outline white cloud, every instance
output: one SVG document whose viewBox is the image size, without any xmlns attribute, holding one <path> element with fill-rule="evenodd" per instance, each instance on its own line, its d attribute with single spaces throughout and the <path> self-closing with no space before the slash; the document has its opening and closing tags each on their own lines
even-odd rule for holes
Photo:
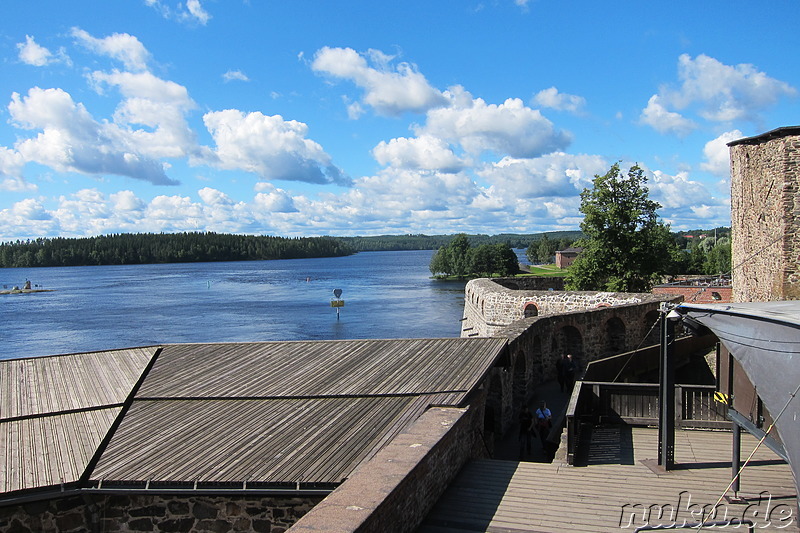
<svg viewBox="0 0 800 533">
<path fill-rule="evenodd" d="M 177 184 L 166 175 L 162 164 L 136 151 L 126 142 L 127 134 L 115 125 L 95 121 L 82 104 L 76 104 L 68 93 L 60 89 L 41 89 L 34 86 L 25 97 L 12 93 L 12 100 L 8 107 L 13 123 L 21 128 L 42 131 L 35 137 L 16 142 L 15 148 L 23 157 L 25 161 L 34 161 L 62 172 L 74 171 L 86 174 L 115 174 L 148 181 L 154 184 Z"/>
<path fill-rule="evenodd" d="M 170 157 L 177 158 L 196 153 L 196 137 L 186 121 L 186 114 L 196 107 L 186 88 L 176 83 L 160 79 L 148 72 L 136 73 L 114 71 L 110 73 L 94 72 L 90 74 L 89 78 L 97 89 L 101 90 L 104 84 L 118 88 L 125 98 L 116 109 L 114 115 L 114 123 L 120 126 L 120 136 L 124 138 L 124 142 L 139 153 L 154 158 Z"/>
<path fill-rule="evenodd" d="M 96 38 L 80 28 L 72 27 L 72 36 L 82 45 L 95 53 L 113 58 L 122 62 L 127 69 L 138 71 L 146 70 L 150 55 L 144 46 L 136 37 L 126 33 L 116 33 L 104 38 Z"/>
<path fill-rule="evenodd" d="M 37 187 L 26 182 L 22 176 L 22 169 L 25 163 L 24 158 L 19 152 L 0 146 L 0 191 L 18 192 L 29 190 L 36 190 Z"/>
<path fill-rule="evenodd" d="M 286 121 L 280 115 L 266 116 L 259 112 L 245 113 L 233 109 L 204 114 L 203 121 L 216 142 L 216 148 L 206 154 L 205 162 L 219 168 L 244 170 L 255 173 L 267 180 L 285 180 L 324 184 L 328 183 L 349 184 L 349 180 L 331 161 L 330 157 L 319 144 L 307 138 L 308 129 L 306 124 L 296 121 Z"/>
<path fill-rule="evenodd" d="M 658 170 L 651 172 L 652 176 L 647 185 L 651 199 L 658 202 L 667 210 L 681 209 L 695 204 L 699 201 L 708 201 L 712 199 L 712 195 L 702 183 L 691 179 L 687 172 L 679 172 L 673 176 Z"/>
<path fill-rule="evenodd" d="M 652 127 L 661 133 L 673 133 L 682 136 L 687 135 L 697 128 L 697 124 L 690 120 L 675 112 L 668 111 L 661 103 L 661 99 L 658 95 L 654 95 L 649 99 L 647 107 L 642 112 L 640 118 L 640 122 Z"/>
<path fill-rule="evenodd" d="M 647 107 L 642 113 L 641 121 L 663 133 L 670 132 L 684 135 L 696 126 L 676 112 L 693 108 L 702 119 L 714 122 L 730 122 L 736 120 L 758 121 L 762 111 L 778 102 L 783 97 L 797 95 L 797 90 L 787 83 L 770 77 L 750 64 L 726 65 L 714 58 L 701 54 L 694 58 L 684 53 L 678 59 L 678 78 L 681 85 L 676 88 L 668 86 L 661 87 L 658 94 L 651 97 Z"/>
<path fill-rule="evenodd" d="M 262 212 L 273 213 L 294 213 L 298 211 L 293 198 L 284 190 L 275 187 L 270 184 L 261 182 L 257 185 L 256 190 L 261 191 L 256 194 L 254 198 L 254 210 Z"/>
<path fill-rule="evenodd" d="M 350 80 L 365 91 L 363 103 L 371 107 L 379 114 L 394 116 L 407 112 L 424 112 L 434 107 L 444 105 L 448 102 L 441 93 L 430 85 L 423 75 L 419 73 L 414 65 L 402 62 L 396 65 L 391 64 L 393 57 L 388 56 L 377 50 L 370 50 L 364 56 L 349 48 L 336 48 L 324 47 L 316 52 L 311 67 L 314 71 L 324 73 L 334 77 Z"/>
<path fill-rule="evenodd" d="M 568 133 L 556 130 L 553 124 L 538 111 L 525 106 L 520 99 L 510 98 L 500 105 L 490 104 L 479 98 L 473 99 L 471 95 L 457 86 L 446 93 L 452 102 L 450 106 L 429 110 L 425 126 L 417 128 L 416 133 L 420 135 L 426 134 L 458 144 L 470 154 L 478 154 L 488 151 L 498 154 L 521 158 L 530 158 L 565 148 L 569 144 L 571 139 Z"/>
<path fill-rule="evenodd" d="M 187 16 L 205 26 L 211 18 L 211 16 L 202 6 L 199 0 L 186 0 L 186 11 L 188 12 Z"/>
<path fill-rule="evenodd" d="M 571 113 L 578 113 L 582 111 L 586 104 L 586 100 L 582 97 L 565 93 L 560 93 L 556 87 L 551 87 L 541 91 L 534 96 L 534 102 L 543 107 L 555 109 L 561 111 L 567 111 Z"/>
<path fill-rule="evenodd" d="M 603 157 L 594 155 L 574 155 L 557 152 L 533 159 L 519 159 L 507 157 L 496 163 L 488 165 L 478 173 L 485 182 L 491 183 L 496 194 L 504 197 L 509 201 L 515 198 L 530 199 L 576 196 L 586 187 L 590 187 L 594 174 L 604 174 L 608 169 L 609 165 Z"/>
<path fill-rule="evenodd" d="M 373 155 L 380 164 L 400 168 L 430 170 L 440 170 L 444 172 L 456 172 L 464 167 L 465 163 L 460 160 L 445 141 L 428 135 L 424 135 L 416 138 L 395 138 L 388 142 L 382 141 L 373 149 Z"/>
<path fill-rule="evenodd" d="M 40 67 L 55 63 L 63 63 L 70 64 L 70 60 L 63 48 L 59 49 L 58 53 L 54 54 L 48 49 L 36 43 L 32 36 L 26 34 L 26 41 L 23 43 L 17 43 L 17 47 L 19 51 L 18 57 L 20 61 L 28 65 Z"/>
<path fill-rule="evenodd" d="M 246 82 L 250 81 L 248 76 L 240 70 L 229 70 L 223 74 L 223 79 L 225 82 L 236 81 L 242 81 Z"/>
<path fill-rule="evenodd" d="M 730 151 L 727 143 L 745 137 L 739 129 L 726 132 L 705 144 L 703 151 L 706 160 L 700 166 L 701 169 L 709 172 L 718 176 L 730 178 Z"/>
</svg>

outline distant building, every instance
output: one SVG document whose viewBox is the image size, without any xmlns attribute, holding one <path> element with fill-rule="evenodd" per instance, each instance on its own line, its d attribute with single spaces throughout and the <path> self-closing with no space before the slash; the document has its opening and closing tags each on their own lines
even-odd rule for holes
<svg viewBox="0 0 800 533">
<path fill-rule="evenodd" d="M 555 252 L 556 264 L 557 268 L 565 269 L 569 267 L 582 252 L 584 248 L 576 247 L 569 247 L 567 249 Z"/>
</svg>

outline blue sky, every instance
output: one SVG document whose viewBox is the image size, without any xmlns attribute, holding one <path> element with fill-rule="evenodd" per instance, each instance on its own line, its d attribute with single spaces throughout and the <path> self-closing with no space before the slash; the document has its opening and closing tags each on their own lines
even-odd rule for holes
<svg viewBox="0 0 800 533">
<path fill-rule="evenodd" d="M 83 236 L 124 232 L 208 231 L 289 236 L 533 232 L 579 228 L 579 193 L 616 161 L 645 168 L 652 197 L 663 205 L 660 214 L 676 231 L 730 224 L 727 141 L 798 123 L 800 79 L 800 2 L 554 2 L 517 0 L 416 2 L 278 2 L 251 0 L 133 0 L 61 2 L 6 2 L 0 35 L 0 241 L 51 236 Z"/>
</svg>

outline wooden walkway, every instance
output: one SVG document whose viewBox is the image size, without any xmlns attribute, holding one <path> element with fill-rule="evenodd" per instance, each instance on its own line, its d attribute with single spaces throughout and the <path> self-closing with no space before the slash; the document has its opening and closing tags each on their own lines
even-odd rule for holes
<svg viewBox="0 0 800 533">
<path fill-rule="evenodd" d="M 504 533 L 527 532 L 580 532 L 631 531 L 647 522 L 657 524 L 693 522 L 702 514 L 702 506 L 712 507 L 730 482 L 731 433 L 718 431 L 679 431 L 676 437 L 676 459 L 678 469 L 658 475 L 641 461 L 657 457 L 657 429 L 635 428 L 630 431 L 615 432 L 603 427 L 596 448 L 589 455 L 588 467 L 574 467 L 559 463 L 540 463 L 487 460 L 474 461 L 466 466 L 426 519 L 419 531 L 423 533 L 451 533 L 473 531 Z M 796 491 L 790 468 L 766 447 L 761 447 L 743 474 L 740 495 L 748 499 L 750 504 L 730 504 L 724 499 L 715 518 L 751 518 L 756 524 L 756 531 L 798 531 Z M 749 435 L 742 435 L 742 461 L 758 442 Z M 614 438 L 631 441 L 628 448 L 613 443 Z M 665 512 L 658 520 L 658 506 Z M 609 453 L 615 446 L 621 451 Z"/>
</svg>

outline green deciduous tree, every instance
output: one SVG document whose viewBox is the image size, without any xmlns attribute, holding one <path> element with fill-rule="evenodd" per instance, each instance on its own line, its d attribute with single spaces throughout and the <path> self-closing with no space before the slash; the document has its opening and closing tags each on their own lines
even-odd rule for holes
<svg viewBox="0 0 800 533">
<path fill-rule="evenodd" d="M 678 252 L 668 226 L 661 222 L 656 212 L 661 206 L 657 202 L 650 200 L 643 170 L 635 165 L 629 169 L 627 176 L 622 174 L 618 164 L 614 164 L 606 174 L 595 176 L 592 189 L 585 189 L 581 194 L 581 212 L 585 215 L 581 227 L 586 238 L 577 244 L 583 247 L 583 251 L 570 268 L 566 280 L 568 290 L 603 290 L 629 292 L 648 292 L 663 273 L 669 272 Z"/>
</svg>

